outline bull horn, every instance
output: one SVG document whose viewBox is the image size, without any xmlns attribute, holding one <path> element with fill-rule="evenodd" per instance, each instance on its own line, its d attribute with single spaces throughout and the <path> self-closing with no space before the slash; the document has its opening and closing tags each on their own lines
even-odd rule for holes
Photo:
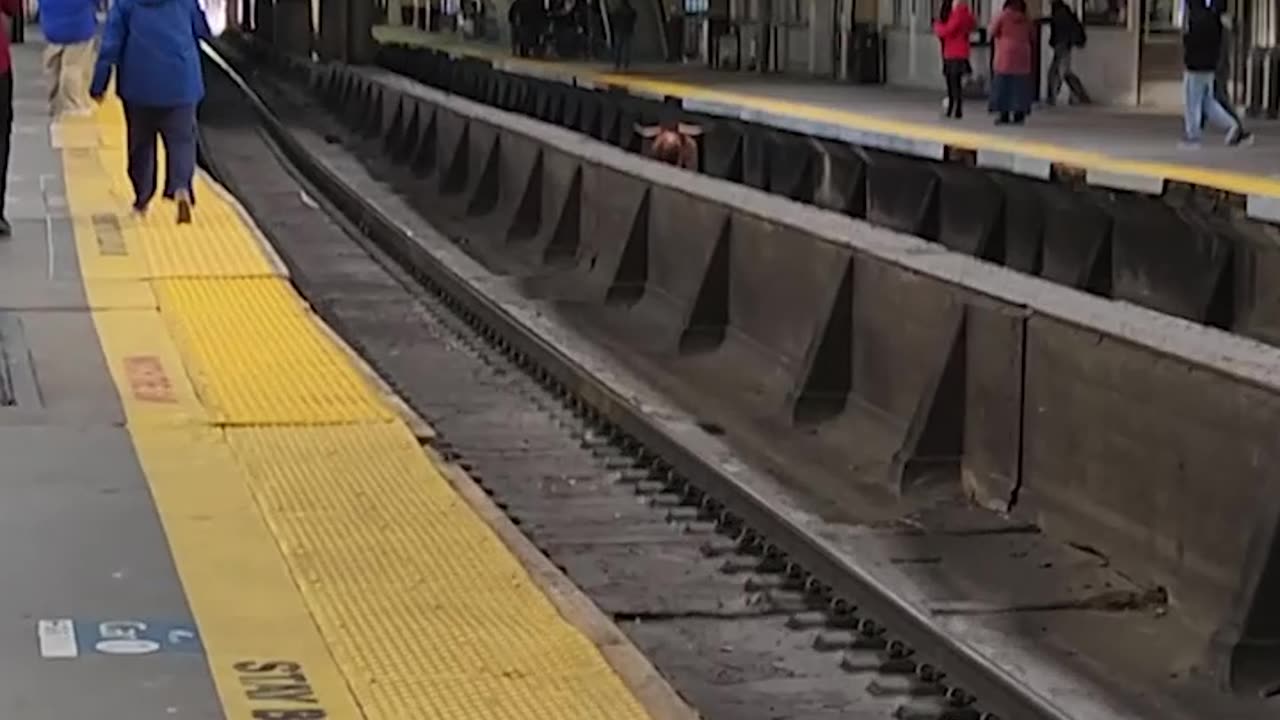
<svg viewBox="0 0 1280 720">
<path fill-rule="evenodd" d="M 703 128 L 697 125 L 689 124 L 681 122 L 677 124 L 678 132 L 683 135 L 690 136 L 697 136 L 703 134 Z"/>
<path fill-rule="evenodd" d="M 647 138 L 654 138 L 660 133 L 661 129 L 660 127 L 648 127 L 635 124 L 635 132 L 642 137 Z"/>
</svg>

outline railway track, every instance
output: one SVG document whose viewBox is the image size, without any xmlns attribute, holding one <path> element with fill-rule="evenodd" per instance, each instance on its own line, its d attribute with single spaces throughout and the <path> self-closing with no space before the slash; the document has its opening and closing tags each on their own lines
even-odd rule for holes
<svg viewBox="0 0 1280 720">
<path fill-rule="evenodd" d="M 356 186 L 341 164 L 359 164 L 361 142 L 299 91 L 267 74 L 252 73 L 246 83 L 218 56 L 208 66 L 209 96 L 200 115 L 204 165 L 235 193 L 268 236 L 312 304 L 440 434 L 436 448 L 469 472 L 538 546 L 625 631 L 691 704 L 709 719 L 872 718 L 963 720 L 1066 718 L 1064 711 L 932 627 L 915 609 L 824 555 L 821 540 L 803 533 L 723 473 L 680 448 L 682 443 L 618 401 L 599 377 L 565 359 L 533 328 L 491 300 L 499 284 L 461 277 L 429 254 L 404 249 L 430 230 L 405 229 L 379 213 L 369 198 L 392 199 L 391 170 L 375 163 L 367 167 L 381 187 Z"/>
</svg>

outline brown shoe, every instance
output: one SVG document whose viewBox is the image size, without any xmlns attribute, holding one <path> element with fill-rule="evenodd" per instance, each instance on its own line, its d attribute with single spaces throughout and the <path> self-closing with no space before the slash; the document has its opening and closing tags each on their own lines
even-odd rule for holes
<svg viewBox="0 0 1280 720">
<path fill-rule="evenodd" d="M 179 190 L 175 196 L 177 207 L 177 224 L 190 224 L 192 221 L 192 205 L 189 191 L 185 190 Z"/>
</svg>

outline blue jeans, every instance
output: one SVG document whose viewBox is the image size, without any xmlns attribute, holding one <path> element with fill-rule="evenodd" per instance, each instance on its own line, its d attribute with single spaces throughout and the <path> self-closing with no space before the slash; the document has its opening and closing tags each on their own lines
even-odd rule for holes
<svg viewBox="0 0 1280 720">
<path fill-rule="evenodd" d="M 166 155 L 164 197 L 171 198 L 181 189 L 191 194 L 196 163 L 196 108 L 195 104 L 176 106 L 143 106 L 125 103 L 124 109 L 127 128 L 128 172 L 135 195 L 134 207 L 141 210 L 146 208 L 156 191 L 156 137 L 163 139 Z"/>
<path fill-rule="evenodd" d="M 1197 142 L 1201 139 L 1201 120 L 1207 118 L 1209 123 L 1232 132 L 1238 131 L 1239 125 L 1235 119 L 1218 101 L 1214 95 L 1215 73 L 1211 71 L 1184 71 L 1184 131 L 1186 141 Z"/>
</svg>

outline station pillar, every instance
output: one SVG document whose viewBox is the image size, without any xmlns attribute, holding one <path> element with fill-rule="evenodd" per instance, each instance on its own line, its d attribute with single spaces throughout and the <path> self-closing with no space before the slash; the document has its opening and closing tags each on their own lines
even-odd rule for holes
<svg viewBox="0 0 1280 720">
<path fill-rule="evenodd" d="M 310 0 L 275 0 L 275 25 L 274 46 L 277 51 L 286 55 L 301 56 L 309 55 L 313 46 L 312 31 L 311 4 Z"/>
<path fill-rule="evenodd" d="M 376 14 L 376 8 L 373 0 L 347 0 L 350 6 L 347 40 L 348 53 L 347 62 L 354 64 L 367 64 L 374 61 L 375 47 L 372 31 Z"/>
<path fill-rule="evenodd" d="M 320 34 L 317 50 L 322 59 L 330 61 L 345 61 L 346 56 L 345 47 L 345 38 L 348 21 L 348 10 L 349 0 L 327 0 L 320 3 Z"/>
<path fill-rule="evenodd" d="M 256 0 L 254 7 L 254 34 L 261 41 L 274 44 L 275 32 L 275 5 L 273 0 Z"/>
<path fill-rule="evenodd" d="M 372 33 L 375 11 L 373 0 L 329 0 L 321 3 L 321 14 L 319 52 L 324 59 L 355 64 L 372 62 L 374 51 Z"/>
</svg>

